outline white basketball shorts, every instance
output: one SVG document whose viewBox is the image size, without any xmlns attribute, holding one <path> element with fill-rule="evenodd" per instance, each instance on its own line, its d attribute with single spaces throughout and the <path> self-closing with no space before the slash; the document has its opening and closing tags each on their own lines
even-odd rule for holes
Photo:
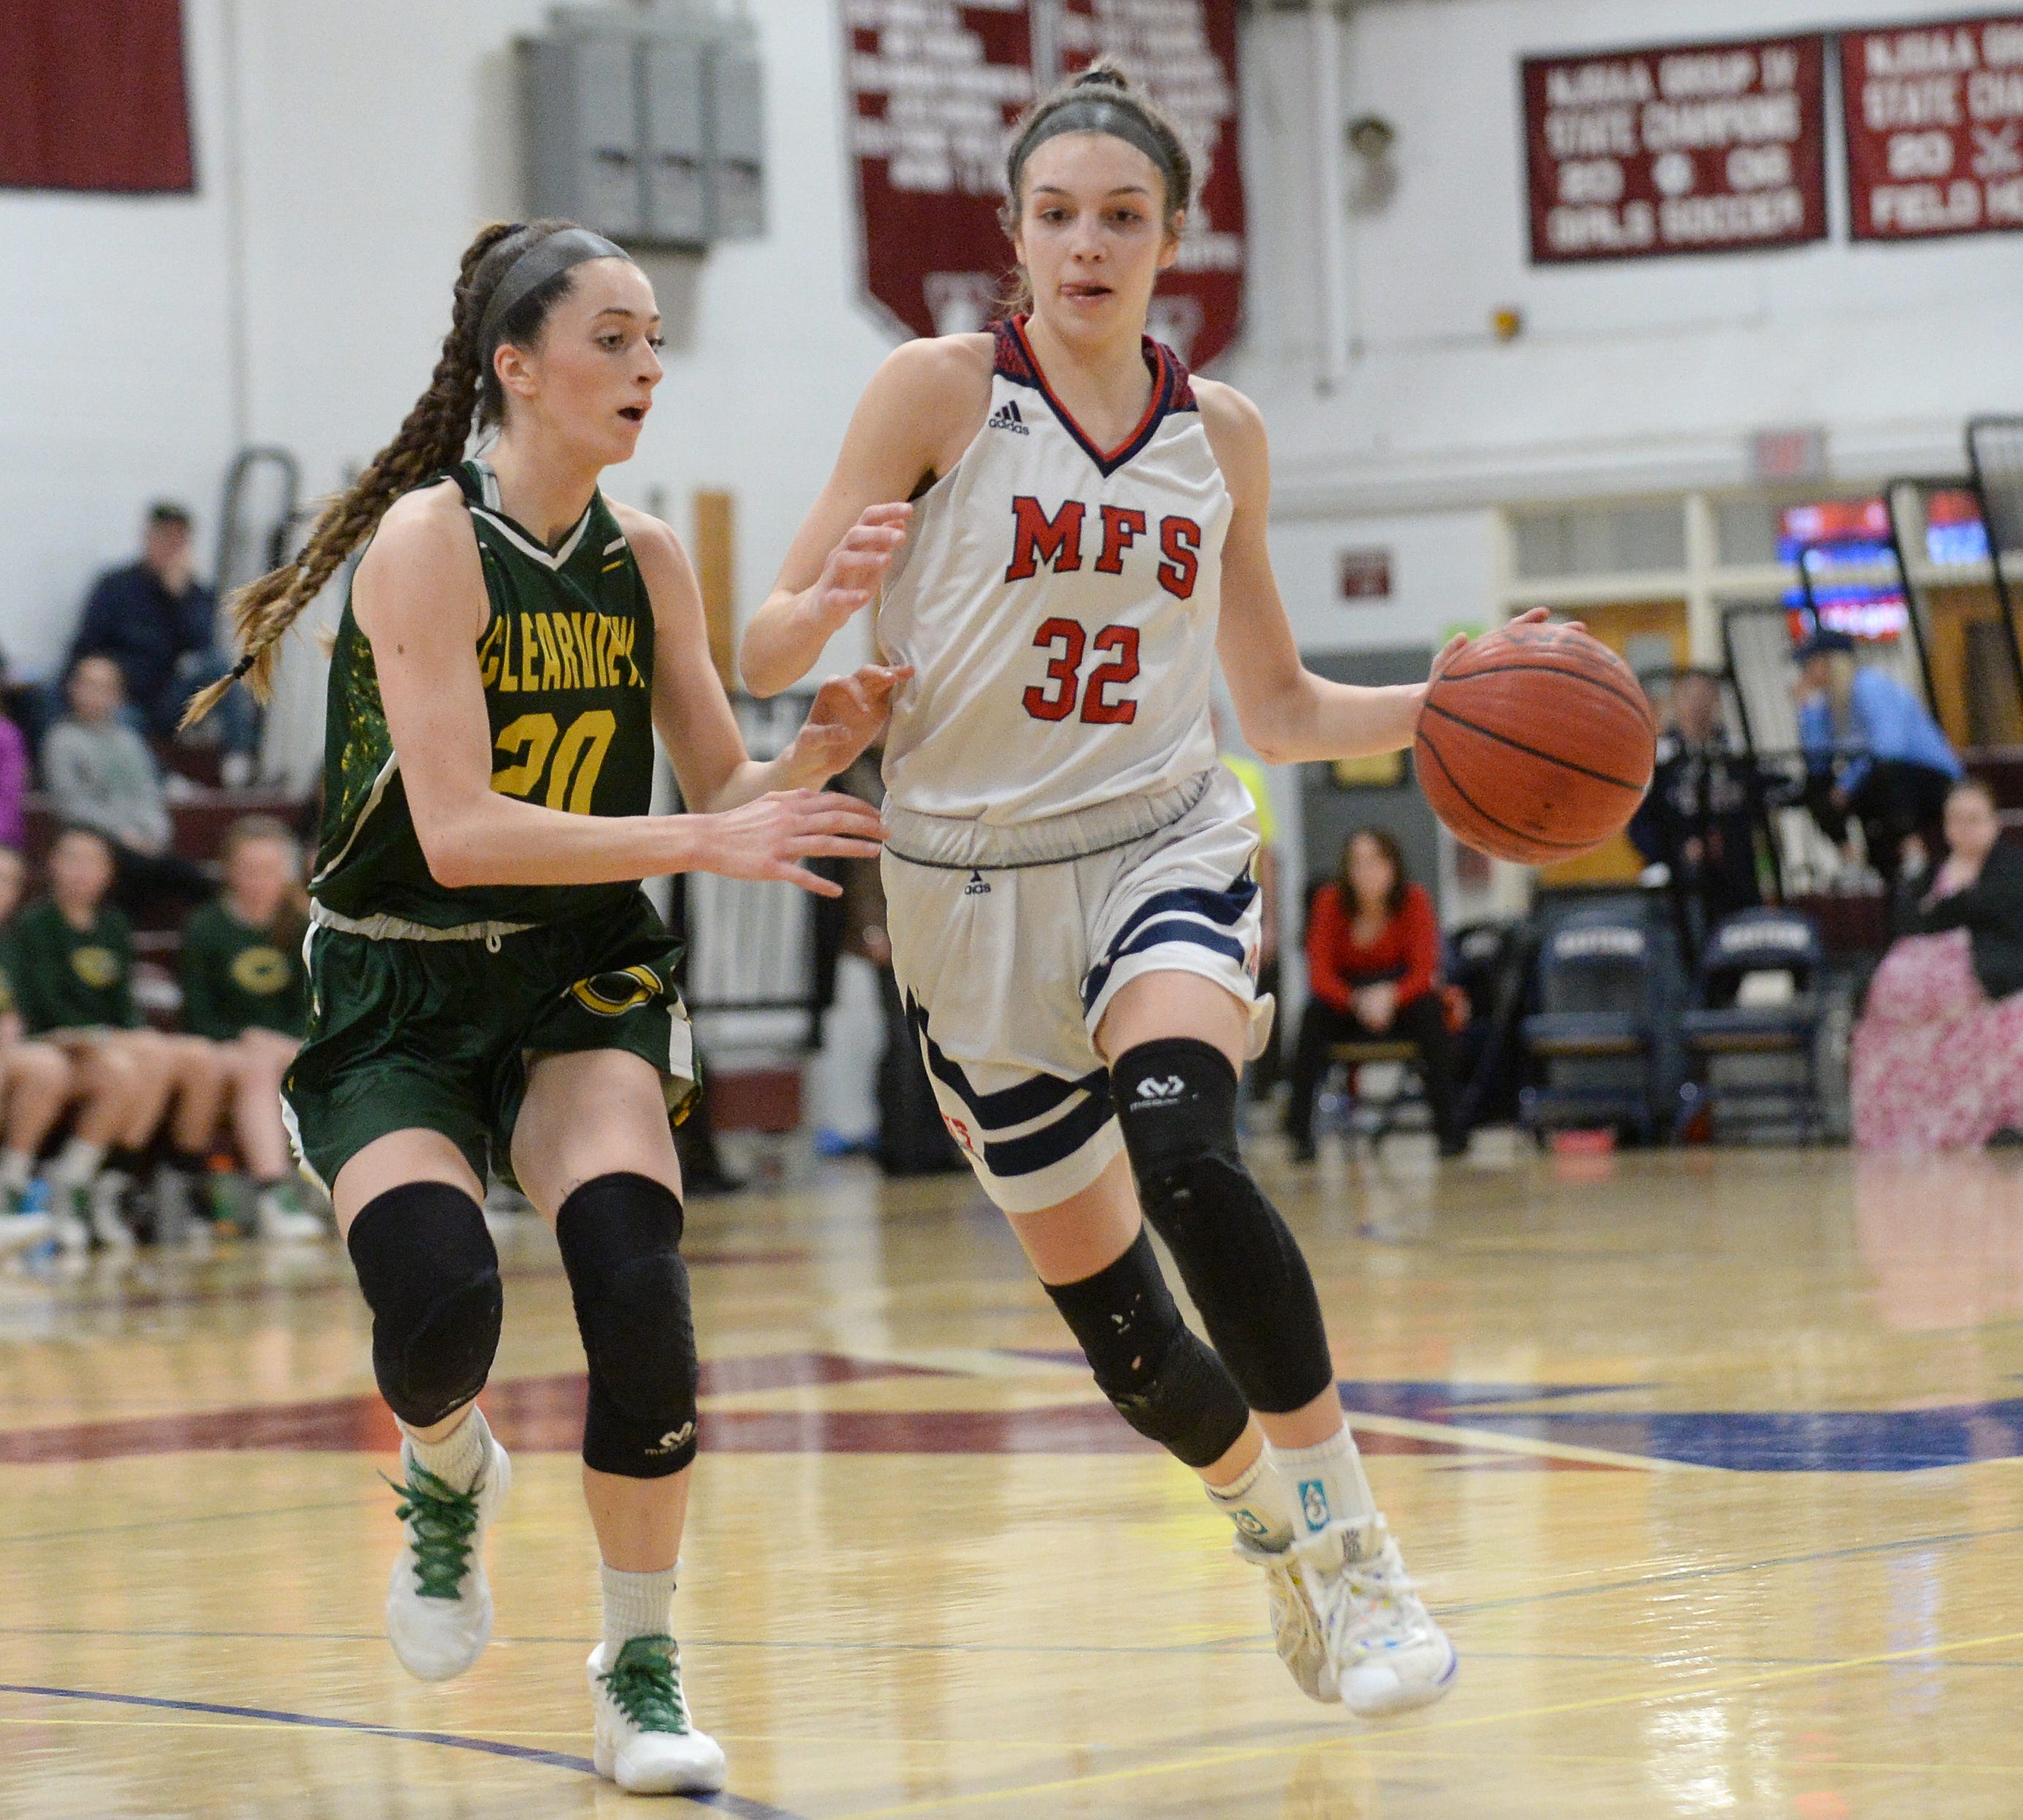
<svg viewBox="0 0 2023 1820">
<path fill-rule="evenodd" d="M 1179 819 L 1147 837 L 1081 859 L 1001 869 L 926 866 L 887 851 L 882 862 L 895 972 L 943 1115 L 992 1200 L 1008 1213 L 1037 1212 L 1090 1185 L 1123 1148 L 1104 1067 L 1092 1040 L 1111 999 L 1126 983 L 1150 972 L 1182 971 L 1213 979 L 1250 1008 L 1250 1055 L 1263 1051 L 1274 1003 L 1254 988 L 1262 924 L 1260 895 L 1250 870 L 1260 837 L 1247 796 L 1235 777 L 1220 768 L 1205 795 Z"/>
</svg>

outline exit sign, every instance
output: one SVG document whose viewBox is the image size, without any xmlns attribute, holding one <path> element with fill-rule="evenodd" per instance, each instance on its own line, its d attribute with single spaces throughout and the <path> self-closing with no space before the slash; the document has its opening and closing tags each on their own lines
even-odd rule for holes
<svg viewBox="0 0 2023 1820">
<path fill-rule="evenodd" d="M 1338 584 L 1341 599 L 1354 602 L 1388 600 L 1392 593 L 1392 553 L 1389 548 L 1371 547 L 1344 550 L 1338 558 Z"/>
</svg>

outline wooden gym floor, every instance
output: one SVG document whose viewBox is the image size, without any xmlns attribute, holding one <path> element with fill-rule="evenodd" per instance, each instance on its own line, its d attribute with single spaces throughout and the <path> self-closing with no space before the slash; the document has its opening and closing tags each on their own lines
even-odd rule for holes
<svg viewBox="0 0 2023 1820">
<path fill-rule="evenodd" d="M 1099 1401 L 1004 1230 L 964 1179 L 890 1187 L 847 1165 L 806 1192 L 698 1204 L 690 1230 L 707 1375 L 705 1448 L 677 1610 L 695 1708 L 730 1753 L 732 1792 L 709 1805 L 757 1820 L 1213 1816 L 1276 1820 L 1619 1816 L 2017 1816 L 2023 1793 L 2023 1173 L 2003 1157 L 1881 1166 L 1833 1152 L 1704 1152 L 1561 1162 L 1512 1151 L 1438 1169 L 1401 1144 L 1384 1159 L 1293 1174 L 1260 1156 L 1322 1280 L 1344 1391 L 1381 1500 L 1463 1656 L 1458 1689 L 1431 1711 L 1368 1727 L 1304 1701 L 1271 1654 L 1260 1591 L 1185 1473 L 1143 1448 Z M 4 1816 L 543 1817 L 639 1811 L 589 1773 L 583 1658 L 595 1635 L 594 1554 L 576 1486 L 580 1355 L 554 1251 L 539 1230 L 507 1246 L 507 1336 L 486 1404 L 516 1459 L 516 1486 L 491 1547 L 499 1639 L 473 1673 L 441 1689 L 408 1680 L 383 1641 L 379 1612 L 394 1542 L 390 1425 L 371 1394 L 364 1312 L 338 1252 L 143 1261 L 60 1285 L 0 1279 L 0 1806 Z"/>
</svg>

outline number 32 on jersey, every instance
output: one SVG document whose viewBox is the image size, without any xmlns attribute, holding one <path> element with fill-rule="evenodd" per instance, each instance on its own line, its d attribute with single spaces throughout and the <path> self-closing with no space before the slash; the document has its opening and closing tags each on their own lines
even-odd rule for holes
<svg viewBox="0 0 2023 1820">
<path fill-rule="evenodd" d="M 1111 696 L 1110 690 L 1125 687 L 1139 678 L 1140 632 L 1136 628 L 1118 624 L 1103 628 L 1091 639 L 1080 622 L 1058 616 L 1043 621 L 1035 636 L 1034 645 L 1052 654 L 1046 670 L 1047 683 L 1025 689 L 1022 704 L 1029 715 L 1043 721 L 1059 722 L 1074 713 L 1079 698 L 1081 723 L 1094 725 L 1129 725 L 1136 720 L 1136 699 Z M 1092 644 L 1096 653 L 1109 659 L 1092 669 L 1084 683 L 1081 672 L 1085 656 Z"/>
</svg>

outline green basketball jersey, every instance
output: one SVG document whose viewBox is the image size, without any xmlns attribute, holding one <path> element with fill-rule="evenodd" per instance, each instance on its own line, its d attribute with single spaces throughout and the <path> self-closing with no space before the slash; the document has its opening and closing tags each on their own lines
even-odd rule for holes
<svg viewBox="0 0 2023 1820">
<path fill-rule="evenodd" d="M 481 460 L 454 469 L 478 544 L 491 615 L 476 647 L 492 738 L 492 789 L 572 813 L 627 817 L 648 812 L 655 759 L 651 714 L 654 627 L 647 590 L 627 543 L 600 492 L 561 544 L 551 551 L 502 512 L 496 478 Z M 430 876 L 412 822 L 386 723 L 371 647 L 346 602 L 334 648 L 329 681 L 324 817 L 312 892 L 323 921 L 397 937 L 402 924 L 475 935 L 621 907 L 637 892 L 635 884 L 441 886 Z"/>
</svg>

